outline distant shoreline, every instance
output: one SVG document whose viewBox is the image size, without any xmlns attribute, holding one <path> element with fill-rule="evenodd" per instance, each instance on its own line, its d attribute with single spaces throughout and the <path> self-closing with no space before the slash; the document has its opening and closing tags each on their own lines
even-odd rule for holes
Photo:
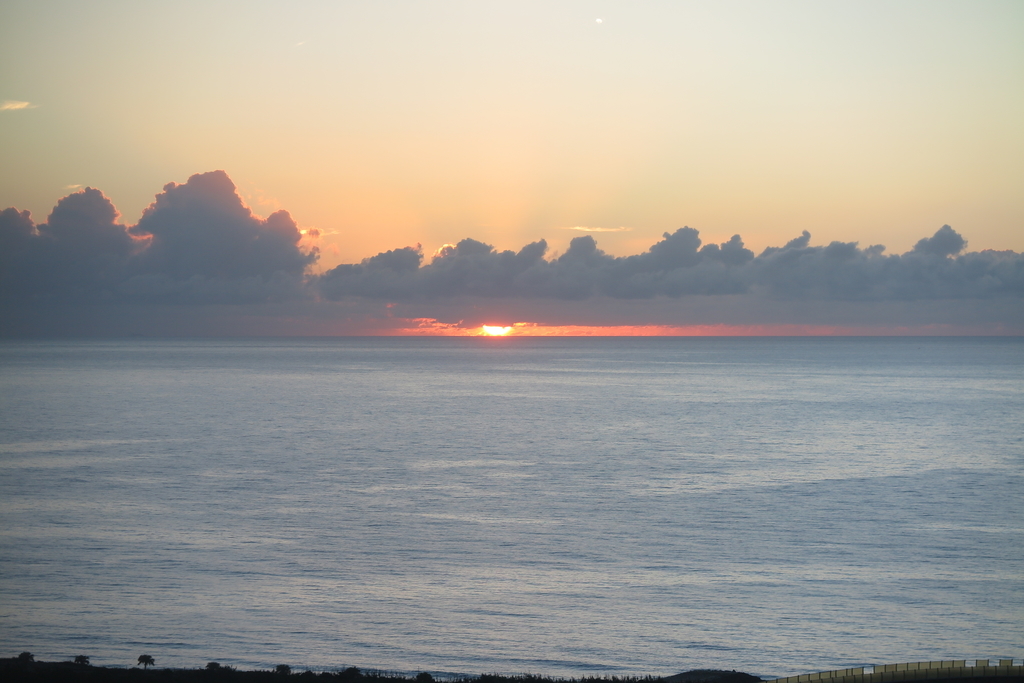
<svg viewBox="0 0 1024 683">
<path fill-rule="evenodd" d="M 362 671 L 354 667 L 338 671 L 315 671 L 283 664 L 268 670 L 243 670 L 213 662 L 199 668 L 162 668 L 155 665 L 123 667 L 99 666 L 71 661 L 50 662 L 30 660 L 24 657 L 0 658 L 0 677 L 7 683 L 20 683 L 24 681 L 113 683 L 154 680 L 161 683 L 231 681 L 242 683 L 300 680 L 337 681 L 341 683 L 436 683 L 456 681 L 462 683 L 756 683 L 762 680 L 759 676 L 731 670 L 695 670 L 670 676 L 595 676 L 561 677 L 532 674 L 505 675 L 493 674 L 467 675 L 440 675 L 436 679 L 428 672 L 406 675 L 377 670 Z"/>
<path fill-rule="evenodd" d="M 92 666 L 84 655 L 73 660 L 56 662 L 36 661 L 27 651 L 18 657 L 0 658 L 0 677 L 7 683 L 35 682 L 102 683 L 113 682 L 158 681 L 162 683 L 235 681 L 239 683 L 270 683 L 274 681 L 310 681 L 314 679 L 344 683 L 435 683 L 446 682 L 469 683 L 757 683 L 767 680 L 777 683 L 815 683 L 829 681 L 836 683 L 890 683 L 931 680 L 946 683 L 1024 683 L 1024 666 L 1013 664 L 1013 660 L 1003 660 L 996 666 L 978 664 L 972 667 L 954 666 L 960 661 L 893 664 L 865 669 L 851 669 L 805 674 L 779 679 L 767 679 L 734 670 L 699 669 L 668 676 L 598 676 L 558 677 L 533 674 L 506 675 L 492 674 L 468 675 L 439 675 L 437 680 L 428 672 L 406 675 L 377 670 L 365 671 L 352 667 L 338 671 L 314 671 L 282 664 L 270 670 L 240 670 L 211 661 L 201 668 L 159 668 L 152 657 L 142 655 L 140 663 L 148 659 L 148 665 L 127 667 Z"/>
</svg>

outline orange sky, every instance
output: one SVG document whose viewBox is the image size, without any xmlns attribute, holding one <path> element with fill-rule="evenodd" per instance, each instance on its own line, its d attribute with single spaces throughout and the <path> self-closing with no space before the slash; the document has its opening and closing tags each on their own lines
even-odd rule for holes
<svg viewBox="0 0 1024 683">
<path fill-rule="evenodd" d="M 544 237 L 555 255 L 565 250 L 577 227 L 600 228 L 600 247 L 614 255 L 639 254 L 666 232 L 688 224 L 718 243 L 739 232 L 755 253 L 810 230 L 817 245 L 837 240 L 884 245 L 899 254 L 946 222 L 966 236 L 972 249 L 1024 249 L 1024 4 L 1009 2 L 777 2 L 406 2 L 212 3 L 30 2 L 11 0 L 0 6 L 0 140 L 0 205 L 29 209 L 41 221 L 58 198 L 82 185 L 102 188 L 132 224 L 164 184 L 217 168 L 228 172 L 251 207 L 262 216 L 285 207 L 303 228 L 320 231 L 321 270 L 393 248 L 422 243 L 426 254 L 468 236 L 510 250 Z"/>
<path fill-rule="evenodd" d="M 1004 334 L 1024 331 L 1018 263 L 1024 244 L 1024 4 L 1017 2 L 754 1 L 481 0 L 306 2 L 220 0 L 149 3 L 8 0 L 0 4 L 0 207 L 14 207 L 0 227 L 8 257 L 0 256 L 0 313 L 12 334 L 481 334 L 481 325 L 514 326 L 509 334 Z M 468 238 L 466 254 L 433 263 Z M 47 224 L 51 209 L 64 197 L 63 218 Z M 684 225 L 699 231 L 699 244 L 679 231 Z M 141 237 L 159 248 L 131 251 Z"/>
</svg>

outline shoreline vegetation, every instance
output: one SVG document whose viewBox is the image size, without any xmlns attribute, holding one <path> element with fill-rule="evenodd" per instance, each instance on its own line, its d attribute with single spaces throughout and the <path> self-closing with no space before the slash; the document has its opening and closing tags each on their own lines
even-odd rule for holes
<svg viewBox="0 0 1024 683">
<path fill-rule="evenodd" d="M 154 681 L 160 683 L 194 682 L 279 683 L 285 681 L 336 681 L 340 683 L 672 683 L 757 683 L 764 680 L 757 676 L 732 670 L 694 670 L 670 676 L 583 676 L 576 678 L 554 677 L 535 674 L 504 675 L 498 674 L 463 675 L 449 674 L 434 676 L 427 672 L 411 674 L 377 670 L 361 670 L 355 667 L 334 671 L 314 671 L 284 664 L 268 670 L 243 670 L 211 661 L 201 668 L 158 668 L 153 657 L 145 654 L 139 657 L 137 666 L 125 667 L 96 666 L 90 665 L 88 656 L 80 655 L 66 661 L 36 661 L 32 653 L 25 652 L 16 657 L 0 658 L 0 678 L 7 683 L 33 682 L 132 683 L 136 681 Z"/>
<path fill-rule="evenodd" d="M 8 683 L 32 682 L 81 683 L 129 683 L 154 681 L 158 683 L 282 683 L 286 681 L 337 681 L 341 683 L 719 683 L 758 683 L 767 679 L 734 670 L 699 669 L 668 676 L 609 676 L 553 677 L 534 674 L 505 675 L 499 674 L 466 675 L 452 674 L 438 675 L 437 679 L 428 672 L 412 674 L 375 670 L 363 671 L 355 667 L 332 671 L 297 670 L 283 663 L 270 670 L 243 670 L 210 661 L 202 668 L 157 668 L 154 657 L 147 654 L 139 655 L 137 666 L 127 667 L 92 666 L 87 655 L 79 655 L 70 660 L 55 662 L 36 661 L 32 653 L 24 652 L 17 657 L 0 658 L 0 679 Z M 946 683 L 1024 683 L 1021 666 L 1013 666 L 1013 660 L 1007 660 L 998 667 L 980 666 L 967 676 L 963 670 L 936 669 L 894 670 L 908 665 L 889 665 L 894 669 L 891 673 L 868 674 L 870 678 L 893 682 L 923 679 L 941 679 Z M 819 681 L 843 672 L 837 671 L 787 678 Z"/>
<path fill-rule="evenodd" d="M 437 680 L 430 672 L 410 673 L 376 670 L 363 671 L 355 667 L 317 672 L 307 669 L 300 672 L 285 663 L 268 670 L 241 670 L 212 661 L 201 668 L 157 668 L 154 657 L 146 653 L 138 657 L 137 666 L 127 667 L 92 666 L 87 655 L 79 655 L 70 660 L 55 662 L 36 661 L 31 652 L 23 652 L 16 657 L 0 658 L 0 679 L 7 683 L 36 682 L 103 683 L 129 683 L 155 681 L 159 683 L 283 683 L 287 681 L 337 681 L 341 683 L 763 683 L 897 683 L 909 681 L 941 680 L 945 683 L 1024 683 L 1024 665 L 1016 665 L 1012 659 L 1000 660 L 996 666 L 989 660 L 975 660 L 966 668 L 967 662 L 958 660 L 884 665 L 874 667 L 828 671 L 773 680 L 733 670 L 699 669 L 668 676 L 600 676 L 556 677 L 533 674 L 506 675 L 502 674 L 438 674 Z"/>
</svg>

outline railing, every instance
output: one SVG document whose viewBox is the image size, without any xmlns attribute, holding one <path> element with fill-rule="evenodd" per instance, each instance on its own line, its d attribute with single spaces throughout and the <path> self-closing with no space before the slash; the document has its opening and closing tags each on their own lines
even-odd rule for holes
<svg viewBox="0 0 1024 683">
<path fill-rule="evenodd" d="M 914 680 L 1007 677 L 1024 677 L 1024 665 L 1018 664 L 1012 659 L 1002 659 L 996 660 L 978 659 L 971 660 L 928 661 L 868 666 L 819 672 L 775 679 L 770 683 L 885 683 Z"/>
</svg>

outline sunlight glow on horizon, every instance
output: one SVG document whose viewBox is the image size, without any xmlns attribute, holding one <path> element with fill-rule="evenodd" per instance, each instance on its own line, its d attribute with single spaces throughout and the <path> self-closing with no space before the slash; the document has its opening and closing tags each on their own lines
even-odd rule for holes
<svg viewBox="0 0 1024 683">
<path fill-rule="evenodd" d="M 548 325 L 537 323 L 517 322 L 509 326 L 494 326 L 488 325 L 463 327 L 461 323 L 446 323 L 430 318 L 400 319 L 392 319 L 398 326 L 382 329 L 367 330 L 366 336 L 525 337 L 828 337 L 859 336 L 958 336 L 991 335 L 992 331 L 964 325 L 937 324 L 910 326 L 790 324 L 740 325 L 720 324 L 690 325 Z"/>
</svg>

